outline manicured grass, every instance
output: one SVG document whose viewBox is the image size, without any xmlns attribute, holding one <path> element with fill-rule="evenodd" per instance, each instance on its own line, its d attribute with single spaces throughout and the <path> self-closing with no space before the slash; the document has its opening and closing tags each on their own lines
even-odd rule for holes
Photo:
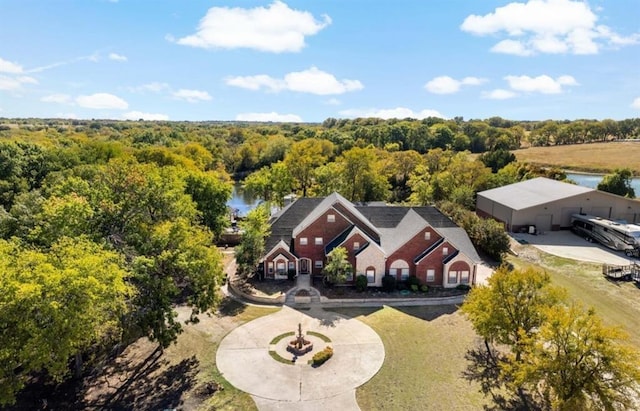
<svg viewBox="0 0 640 411">
<path fill-rule="evenodd" d="M 275 360 L 281 363 L 283 363 L 289 365 L 293 365 L 293 363 L 291 360 L 284 358 L 281 356 L 275 351 L 269 351 L 269 355 Z"/>
<path fill-rule="evenodd" d="M 569 145 L 545 147 L 533 147 L 513 151 L 519 162 L 526 162 L 544 166 L 551 166 L 566 169 L 589 172 L 609 173 L 618 168 L 629 168 L 637 172 L 640 168 L 640 142 L 611 142 L 607 143 L 598 143 Z"/>
<path fill-rule="evenodd" d="M 631 344 L 640 347 L 640 289 L 632 282 L 622 282 L 610 281 L 602 275 L 601 264 L 581 262 L 554 256 L 539 252 L 539 261 L 534 263 L 511 256 L 507 259 L 517 268 L 525 268 L 529 266 L 544 270 L 551 276 L 553 283 L 567 289 L 570 298 L 581 303 L 587 307 L 593 307 L 606 324 L 622 326 L 629 334 Z"/>
<path fill-rule="evenodd" d="M 270 343 L 272 345 L 276 344 L 286 337 L 294 336 L 295 334 L 295 332 L 291 331 L 292 332 L 288 332 L 281 334 L 278 336 L 272 339 Z"/>
<path fill-rule="evenodd" d="M 313 336 L 318 338 L 324 341 L 325 342 L 330 343 L 331 341 L 331 339 L 323 334 L 313 331 L 307 331 L 307 335 Z"/>
<path fill-rule="evenodd" d="M 362 410 L 480 410 L 487 402 L 479 391 L 478 385 L 467 381 L 461 376 L 467 365 L 465 358 L 466 351 L 475 346 L 476 336 L 469 323 L 457 310 L 456 306 L 427 306 L 423 307 L 412 307 L 372 309 L 341 309 L 336 311 L 347 316 L 356 317 L 373 328 L 380 335 L 385 347 L 385 361 L 380 371 L 368 382 L 357 389 L 357 401 Z"/>
</svg>

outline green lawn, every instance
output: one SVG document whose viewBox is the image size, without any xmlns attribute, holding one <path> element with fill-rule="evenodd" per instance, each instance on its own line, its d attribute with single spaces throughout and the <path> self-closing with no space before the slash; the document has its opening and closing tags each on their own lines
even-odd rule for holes
<svg viewBox="0 0 640 411">
<path fill-rule="evenodd" d="M 427 306 L 423 307 L 384 308 L 375 310 L 367 309 L 342 309 L 336 311 L 342 314 L 355 317 L 370 326 L 380 335 L 385 347 L 385 361 L 380 371 L 372 379 L 357 390 L 357 402 L 363 410 L 480 410 L 486 402 L 480 393 L 476 384 L 471 384 L 462 377 L 467 364 L 464 357 L 467 350 L 475 345 L 476 337 L 470 325 L 458 311 L 456 306 Z"/>
<path fill-rule="evenodd" d="M 634 282 L 621 282 L 609 281 L 601 273 L 601 264 L 585 263 L 546 254 L 539 252 L 539 260 L 536 264 L 511 256 L 507 258 L 516 268 L 525 268 L 532 265 L 549 273 L 553 283 L 567 289 L 570 298 L 581 303 L 587 307 L 593 307 L 596 311 L 608 325 L 620 325 L 629 333 L 630 343 L 636 346 L 640 346 L 640 290 Z"/>
</svg>

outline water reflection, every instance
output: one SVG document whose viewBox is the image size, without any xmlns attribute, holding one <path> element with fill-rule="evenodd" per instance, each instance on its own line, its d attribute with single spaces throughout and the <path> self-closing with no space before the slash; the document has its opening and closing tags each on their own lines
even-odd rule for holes
<svg viewBox="0 0 640 411">
<path fill-rule="evenodd" d="M 262 201 L 252 196 L 243 189 L 241 183 L 235 183 L 232 190 L 232 195 L 231 199 L 226 204 L 233 210 L 237 210 L 238 217 L 243 217 L 247 215 L 247 213 L 258 205 Z"/>
<path fill-rule="evenodd" d="M 597 188 L 597 186 L 603 179 L 604 175 L 594 174 L 570 173 L 566 173 L 567 178 L 577 183 L 578 185 L 591 188 Z M 637 198 L 640 194 L 640 178 L 632 178 L 631 185 L 635 192 Z"/>
</svg>

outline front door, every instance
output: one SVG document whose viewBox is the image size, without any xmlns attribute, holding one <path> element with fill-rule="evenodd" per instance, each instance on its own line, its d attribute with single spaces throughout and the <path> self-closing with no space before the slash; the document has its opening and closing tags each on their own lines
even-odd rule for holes
<svg viewBox="0 0 640 411">
<path fill-rule="evenodd" d="M 303 274 L 309 274 L 310 259 L 303 258 L 301 259 L 300 260 L 300 273 Z"/>
</svg>

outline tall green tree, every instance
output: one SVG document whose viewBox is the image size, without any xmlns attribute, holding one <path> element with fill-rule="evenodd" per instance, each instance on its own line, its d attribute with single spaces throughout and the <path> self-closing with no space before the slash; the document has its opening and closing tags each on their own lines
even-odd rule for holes
<svg viewBox="0 0 640 411">
<path fill-rule="evenodd" d="M 331 284 L 344 284 L 353 274 L 353 267 L 348 260 L 347 250 L 343 247 L 335 247 L 327 256 L 327 262 L 323 270 L 325 281 Z"/>
<path fill-rule="evenodd" d="M 243 231 L 243 235 L 240 243 L 236 248 L 235 254 L 238 267 L 238 274 L 243 277 L 248 277 L 254 274 L 260 259 L 264 255 L 265 249 L 265 238 L 270 234 L 270 227 L 268 223 L 269 215 L 268 205 L 263 204 L 250 211 L 247 215 L 246 219 L 242 221 L 240 226 Z"/>
<path fill-rule="evenodd" d="M 83 238 L 62 238 L 46 253 L 21 246 L 18 242 L 0 240 L 0 342 L 0 405 L 14 402 L 16 392 L 20 390 L 32 372 L 45 372 L 56 381 L 61 381 L 69 372 L 69 360 L 75 357 L 78 370 L 82 365 L 82 353 L 94 344 L 101 343 L 105 340 L 118 341 L 122 332 L 121 319 L 127 310 L 127 302 L 135 292 L 126 281 L 130 274 L 124 267 L 124 262 L 117 254 Z"/>
<path fill-rule="evenodd" d="M 530 352 L 526 355 L 524 363 L 515 367 L 517 384 L 529 385 L 531 391 L 541 389 L 544 398 L 549 399 L 553 409 L 567 411 L 593 409 L 634 409 L 637 405 L 637 399 L 640 394 L 640 351 L 627 345 L 628 336 L 618 328 L 608 327 L 604 325 L 593 309 L 585 310 L 579 305 L 573 304 L 569 306 L 557 305 L 543 311 L 546 320 L 531 341 Z"/>
<path fill-rule="evenodd" d="M 633 198 L 635 198 L 635 192 L 631 184 L 633 177 L 633 172 L 627 168 L 613 170 L 615 173 L 604 176 L 603 180 L 598 184 L 597 189 L 622 196 Z"/>
<path fill-rule="evenodd" d="M 334 146 L 330 141 L 324 140 L 319 140 L 314 138 L 310 138 L 294 143 L 291 147 L 284 160 L 286 166 L 295 182 L 296 187 L 301 191 L 303 197 L 306 197 L 308 189 L 313 185 L 316 168 L 326 163 L 333 155 Z"/>
</svg>

